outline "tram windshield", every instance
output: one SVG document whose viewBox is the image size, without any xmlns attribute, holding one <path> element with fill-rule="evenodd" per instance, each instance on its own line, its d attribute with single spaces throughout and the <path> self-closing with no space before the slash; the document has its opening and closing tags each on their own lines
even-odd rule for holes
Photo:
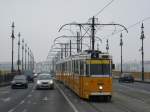
<svg viewBox="0 0 150 112">
<path fill-rule="evenodd" d="M 109 75 L 111 72 L 110 64 L 92 64 L 88 65 L 88 63 L 86 67 L 87 69 L 87 74 L 96 75 Z"/>
</svg>

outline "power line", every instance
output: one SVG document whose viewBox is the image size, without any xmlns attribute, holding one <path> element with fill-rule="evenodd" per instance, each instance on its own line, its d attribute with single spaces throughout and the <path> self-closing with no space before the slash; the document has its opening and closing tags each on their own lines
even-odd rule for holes
<svg viewBox="0 0 150 112">
<path fill-rule="evenodd" d="M 102 12 L 103 12 L 105 8 L 106 8 L 113 2 L 115 1 L 113 0 L 112 0 L 107 4 L 96 14 L 93 16 L 97 16 Z M 84 35 L 82 37 L 87 34 L 90 28 L 88 28 Z"/>
<path fill-rule="evenodd" d="M 113 1 L 114 3 L 114 0 L 112 0 L 107 4 L 106 4 L 104 8 L 103 8 L 96 14 L 94 15 L 97 16 L 103 11 L 104 11 L 104 9 L 108 7 Z"/>
<path fill-rule="evenodd" d="M 128 30 L 143 22 L 146 21 L 150 20 L 150 17 L 147 17 L 143 19 L 127 27 L 127 31 Z M 114 32 L 111 34 L 105 37 L 111 37 L 109 36 L 115 35 L 119 33 L 124 31 L 124 29 L 122 30 L 117 31 L 119 32 Z"/>
<path fill-rule="evenodd" d="M 142 20 L 137 22 L 138 23 L 133 24 L 126 28 L 129 29 L 139 24 L 144 21 L 150 20 L 150 17 L 147 17 Z"/>
</svg>

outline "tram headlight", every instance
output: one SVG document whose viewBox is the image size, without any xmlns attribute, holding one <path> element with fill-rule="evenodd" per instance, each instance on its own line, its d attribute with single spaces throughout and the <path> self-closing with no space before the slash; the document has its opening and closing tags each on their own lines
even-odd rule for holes
<svg viewBox="0 0 150 112">
<path fill-rule="evenodd" d="M 100 85 L 99 88 L 101 91 L 103 88 L 103 86 Z"/>
</svg>

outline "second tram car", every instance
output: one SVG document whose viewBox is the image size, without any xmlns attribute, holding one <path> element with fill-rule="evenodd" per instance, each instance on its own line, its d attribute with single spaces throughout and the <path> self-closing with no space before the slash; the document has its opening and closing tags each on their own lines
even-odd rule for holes
<svg viewBox="0 0 150 112">
<path fill-rule="evenodd" d="M 79 54 L 70 56 L 63 59 L 58 60 L 56 63 L 56 79 L 62 82 L 72 90 L 79 96 L 82 98 L 86 99 L 90 99 L 94 97 L 102 97 L 106 99 L 108 101 L 110 101 L 112 96 L 112 57 L 107 53 L 103 53 L 99 51 L 96 51 L 88 50 L 84 52 Z"/>
</svg>

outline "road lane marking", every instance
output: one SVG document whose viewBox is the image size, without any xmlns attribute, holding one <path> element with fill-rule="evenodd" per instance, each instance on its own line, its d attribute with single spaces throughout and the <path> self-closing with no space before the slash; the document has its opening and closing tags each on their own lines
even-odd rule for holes
<svg viewBox="0 0 150 112">
<path fill-rule="evenodd" d="M 15 112 L 16 109 L 21 105 L 25 103 L 25 101 L 31 93 L 30 91 L 26 97 L 24 97 L 24 99 L 13 108 L 8 111 L 9 112 Z M 33 93 L 33 89 L 32 87 L 32 91 Z"/>
<path fill-rule="evenodd" d="M 25 109 L 21 112 L 27 112 L 27 109 Z"/>
<path fill-rule="evenodd" d="M 30 94 L 26 97 L 32 97 L 32 95 Z"/>
<path fill-rule="evenodd" d="M 7 112 L 14 112 L 14 109 L 12 109 Z"/>
<path fill-rule="evenodd" d="M 23 99 L 20 103 L 20 105 L 24 103 L 25 101 Z"/>
<path fill-rule="evenodd" d="M 34 90 L 33 88 L 31 92 L 32 92 L 33 94 Z"/>
<path fill-rule="evenodd" d="M 4 91 L 0 92 L 2 94 L 8 94 L 10 92 L 8 91 Z"/>
<path fill-rule="evenodd" d="M 32 103 L 35 105 L 38 103 L 34 102 Z"/>
<path fill-rule="evenodd" d="M 48 97 L 46 96 L 41 100 L 48 101 Z"/>
<path fill-rule="evenodd" d="M 75 112 L 79 112 L 75 106 L 69 99 L 65 94 L 61 88 L 60 90 L 60 87 L 55 83 L 56 86 L 61 93 L 67 101 L 74 111 Z"/>
<path fill-rule="evenodd" d="M 2 98 L 1 100 L 4 102 L 8 102 L 12 99 L 9 97 L 7 98 Z"/>
</svg>

